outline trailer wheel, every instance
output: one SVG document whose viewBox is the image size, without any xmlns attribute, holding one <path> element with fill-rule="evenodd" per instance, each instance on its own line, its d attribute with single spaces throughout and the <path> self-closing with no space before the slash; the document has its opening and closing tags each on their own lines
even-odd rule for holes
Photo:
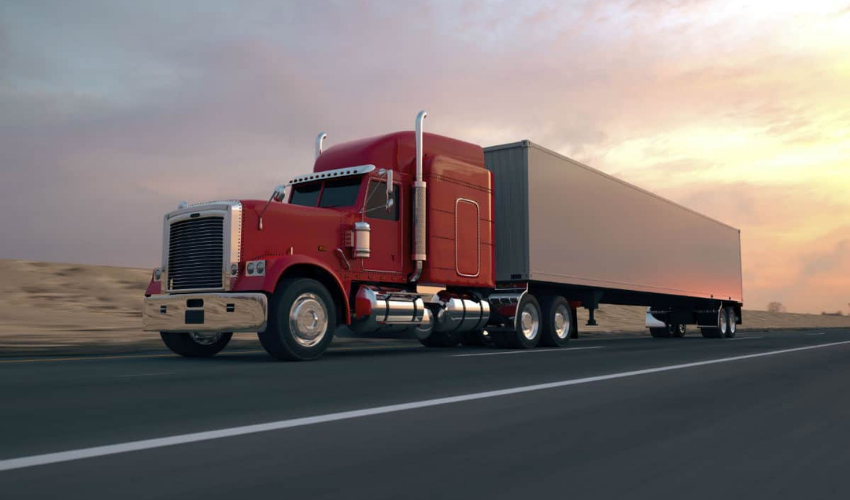
<svg viewBox="0 0 850 500">
<path fill-rule="evenodd" d="M 687 333 L 687 325 L 683 324 L 676 324 L 678 325 L 673 325 L 673 336 L 677 338 L 684 338 Z"/>
<path fill-rule="evenodd" d="M 211 357 L 224 349 L 231 339 L 232 333 L 195 332 L 186 333 L 161 332 L 161 337 L 164 343 L 172 352 L 185 357 Z"/>
<path fill-rule="evenodd" d="M 540 341 L 544 346 L 551 347 L 561 347 L 566 346 L 571 336 L 575 322 L 572 314 L 572 310 L 567 300 L 560 296 L 547 296 L 542 300 L 541 307 L 542 316 Z"/>
<path fill-rule="evenodd" d="M 539 303 L 533 295 L 526 293 L 517 307 L 516 327 L 512 330 L 493 332 L 493 339 L 498 347 L 516 349 L 527 349 L 534 348 L 539 343 L 541 336 L 542 315 Z"/>
<path fill-rule="evenodd" d="M 728 338 L 734 338 L 736 334 L 737 318 L 735 313 L 734 308 L 730 307 L 726 309 L 727 321 L 727 330 L 725 336 Z"/>
<path fill-rule="evenodd" d="M 297 361 L 312 360 L 318 358 L 324 353 L 331 341 L 336 327 L 336 313 L 332 297 L 325 287 L 317 281 L 305 278 L 282 280 L 270 300 L 269 315 L 266 331 L 258 333 L 259 339 L 265 350 L 272 356 L 280 360 Z"/>
<path fill-rule="evenodd" d="M 722 338 L 729 337 L 728 313 L 726 308 L 722 308 L 718 310 L 717 327 L 704 327 L 700 329 L 704 338 Z M 734 332 L 733 334 L 730 336 L 734 336 Z"/>
</svg>

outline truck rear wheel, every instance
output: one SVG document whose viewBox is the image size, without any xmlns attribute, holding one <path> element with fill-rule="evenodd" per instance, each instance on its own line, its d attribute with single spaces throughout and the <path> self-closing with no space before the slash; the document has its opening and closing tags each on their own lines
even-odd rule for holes
<svg viewBox="0 0 850 500">
<path fill-rule="evenodd" d="M 543 299 L 541 305 L 542 320 L 540 341 L 544 346 L 551 347 L 562 347 L 567 345 L 573 330 L 574 320 L 572 316 L 572 310 L 567 300 L 560 296 L 548 296 Z"/>
<path fill-rule="evenodd" d="M 161 332 L 161 337 L 166 346 L 173 352 L 184 357 L 211 357 L 224 349 L 231 339 L 233 333 L 200 332 L 184 333 Z"/>
<path fill-rule="evenodd" d="M 526 293 L 523 296 L 517 307 L 515 325 L 514 330 L 500 331 L 496 331 L 492 332 L 493 340 L 498 347 L 516 349 L 528 349 L 536 347 L 540 340 L 541 336 L 541 323 L 542 315 L 539 303 L 533 295 Z"/>
<path fill-rule="evenodd" d="M 305 278 L 282 280 L 270 300 L 268 324 L 265 331 L 257 334 L 265 350 L 272 356 L 280 360 L 297 361 L 313 360 L 321 356 L 326 350 L 332 339 L 336 325 L 336 312 L 333 300 L 327 289 L 317 281 Z"/>
</svg>

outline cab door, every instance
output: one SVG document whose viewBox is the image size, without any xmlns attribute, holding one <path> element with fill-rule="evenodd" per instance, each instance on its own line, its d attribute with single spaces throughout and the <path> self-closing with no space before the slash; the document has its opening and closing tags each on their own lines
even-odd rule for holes
<svg viewBox="0 0 850 500">
<path fill-rule="evenodd" d="M 365 271 L 399 273 L 403 272 L 402 245 L 402 234 L 400 220 L 401 202 L 400 195 L 401 190 L 398 183 L 393 184 L 393 205 L 388 212 L 386 209 L 386 181 L 371 180 L 367 189 L 364 210 L 365 221 L 371 225 L 371 257 L 361 260 L 361 269 Z"/>
</svg>

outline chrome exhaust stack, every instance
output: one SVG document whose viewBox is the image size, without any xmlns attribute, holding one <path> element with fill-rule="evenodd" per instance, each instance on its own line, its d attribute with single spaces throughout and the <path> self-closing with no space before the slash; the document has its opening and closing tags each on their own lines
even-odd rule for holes
<svg viewBox="0 0 850 500">
<path fill-rule="evenodd" d="M 418 281 L 422 272 L 424 263 L 427 259 L 426 250 L 426 184 L 423 179 L 423 123 L 428 113 L 423 110 L 418 113 L 415 123 L 416 163 L 416 176 L 413 186 L 413 198 L 414 202 L 413 213 L 413 240 L 412 259 L 415 263 L 415 269 L 408 280 L 413 283 Z"/>
<path fill-rule="evenodd" d="M 315 160 L 322 154 L 323 150 L 323 141 L 327 138 L 327 134 L 323 132 L 320 132 L 315 141 Z"/>
</svg>

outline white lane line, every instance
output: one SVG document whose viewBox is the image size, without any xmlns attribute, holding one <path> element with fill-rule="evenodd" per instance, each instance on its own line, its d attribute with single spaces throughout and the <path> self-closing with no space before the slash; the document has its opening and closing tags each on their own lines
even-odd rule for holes
<svg viewBox="0 0 850 500">
<path fill-rule="evenodd" d="M 644 369 L 576 379 L 497 390 L 384 406 L 251 425 L 109 445 L 4 460 L 0 460 L 0 471 L 5 471 L 145 450 L 286 429 L 418 409 L 525 393 L 631 377 L 777 355 L 838 346 L 850 344 L 850 341 L 838 342 L 724 358 Z"/>
<path fill-rule="evenodd" d="M 155 376 L 172 375 L 177 372 L 163 372 L 159 373 L 154 373 L 132 374 L 115 376 L 114 378 L 123 378 L 144 377 Z"/>
<path fill-rule="evenodd" d="M 606 348 L 603 346 L 590 346 L 586 347 L 582 347 L 559 349 L 545 349 L 523 350 L 517 350 L 493 352 L 452 355 L 447 357 L 462 357 L 485 356 L 501 355 L 522 354 L 562 352 L 574 351 L 577 350 L 600 349 Z"/>
</svg>

